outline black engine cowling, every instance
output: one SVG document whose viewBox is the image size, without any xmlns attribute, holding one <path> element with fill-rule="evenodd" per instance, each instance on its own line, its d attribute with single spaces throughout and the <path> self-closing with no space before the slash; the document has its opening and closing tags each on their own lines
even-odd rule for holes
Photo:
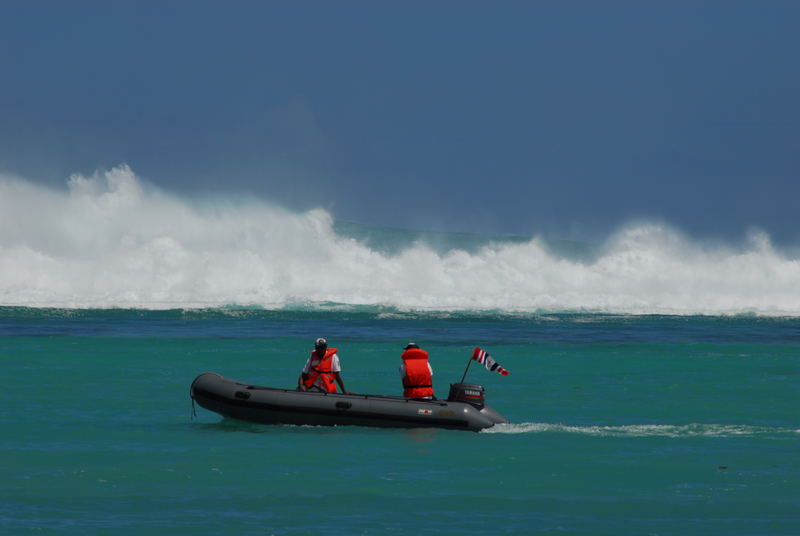
<svg viewBox="0 0 800 536">
<path fill-rule="evenodd" d="M 447 400 L 450 401 L 466 402 L 478 408 L 483 408 L 485 403 L 485 390 L 483 386 L 475 384 L 461 383 L 457 383 L 455 384 L 450 384 L 450 392 Z"/>
</svg>

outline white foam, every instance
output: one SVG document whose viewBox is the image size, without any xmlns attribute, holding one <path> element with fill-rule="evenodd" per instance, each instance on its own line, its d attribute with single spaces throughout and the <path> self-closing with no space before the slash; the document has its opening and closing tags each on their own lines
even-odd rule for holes
<svg viewBox="0 0 800 536">
<path fill-rule="evenodd" d="M 473 253 L 456 250 L 441 254 L 419 243 L 395 255 L 379 253 L 352 239 L 335 235 L 330 214 L 321 209 L 297 214 L 255 199 L 188 200 L 164 193 L 137 178 L 127 165 L 88 177 L 71 176 L 66 192 L 46 189 L 20 179 L 0 176 L 0 305 L 79 307 L 132 307 L 153 308 L 207 306 L 235 304 L 277 307 L 300 303 L 336 303 L 439 310 L 470 309 L 521 311 L 585 310 L 622 313 L 729 314 L 748 312 L 771 315 L 800 315 L 800 262 L 776 251 L 765 234 L 753 233 L 741 247 L 703 247 L 664 225 L 642 224 L 624 228 L 610 238 L 595 262 L 583 263 L 556 257 L 537 238 L 525 243 L 491 245 Z"/>
<path fill-rule="evenodd" d="M 793 434 L 798 432 L 792 429 L 746 425 L 703 424 L 695 423 L 684 425 L 666 425 L 644 424 L 609 426 L 573 426 L 561 424 L 526 422 L 527 423 L 501 424 L 482 431 L 482 433 L 505 434 L 560 433 L 606 437 L 671 437 L 675 438 L 686 437 L 721 437 L 787 434 Z"/>
</svg>

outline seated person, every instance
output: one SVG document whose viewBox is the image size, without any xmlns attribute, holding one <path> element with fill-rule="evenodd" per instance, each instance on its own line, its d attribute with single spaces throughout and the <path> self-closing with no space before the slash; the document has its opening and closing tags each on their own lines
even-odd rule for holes
<svg viewBox="0 0 800 536">
<path fill-rule="evenodd" d="M 340 375 L 341 367 L 336 348 L 328 348 L 326 339 L 318 338 L 315 342 L 315 348 L 311 353 L 298 379 L 297 389 L 302 391 L 313 390 L 335 393 L 337 382 L 343 393 L 349 394 Z"/>
<path fill-rule="evenodd" d="M 401 356 L 402 360 L 400 371 L 404 389 L 403 396 L 407 398 L 428 399 L 435 399 L 432 383 L 432 378 L 433 372 L 429 362 L 429 357 L 427 352 L 419 348 L 417 344 L 412 342 L 407 345 Z"/>
</svg>

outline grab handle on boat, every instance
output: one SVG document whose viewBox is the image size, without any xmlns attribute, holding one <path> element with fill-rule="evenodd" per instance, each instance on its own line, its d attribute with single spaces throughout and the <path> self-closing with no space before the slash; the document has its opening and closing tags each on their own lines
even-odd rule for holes
<svg viewBox="0 0 800 536">
<path fill-rule="evenodd" d="M 352 403 L 345 401 L 340 401 L 336 402 L 335 407 L 338 409 L 348 409 L 352 407 Z"/>
<path fill-rule="evenodd" d="M 245 391 L 236 391 L 234 395 L 236 399 L 241 399 L 246 400 L 250 398 L 250 393 Z"/>
</svg>

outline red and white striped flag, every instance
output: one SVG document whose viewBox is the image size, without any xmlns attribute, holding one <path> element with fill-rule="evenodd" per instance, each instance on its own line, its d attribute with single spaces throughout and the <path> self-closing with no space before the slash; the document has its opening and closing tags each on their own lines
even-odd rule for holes
<svg viewBox="0 0 800 536">
<path fill-rule="evenodd" d="M 488 353 L 481 349 L 476 347 L 471 358 L 483 364 L 488 371 L 495 371 L 504 376 L 508 376 L 509 371 L 498 364 Z"/>
</svg>

